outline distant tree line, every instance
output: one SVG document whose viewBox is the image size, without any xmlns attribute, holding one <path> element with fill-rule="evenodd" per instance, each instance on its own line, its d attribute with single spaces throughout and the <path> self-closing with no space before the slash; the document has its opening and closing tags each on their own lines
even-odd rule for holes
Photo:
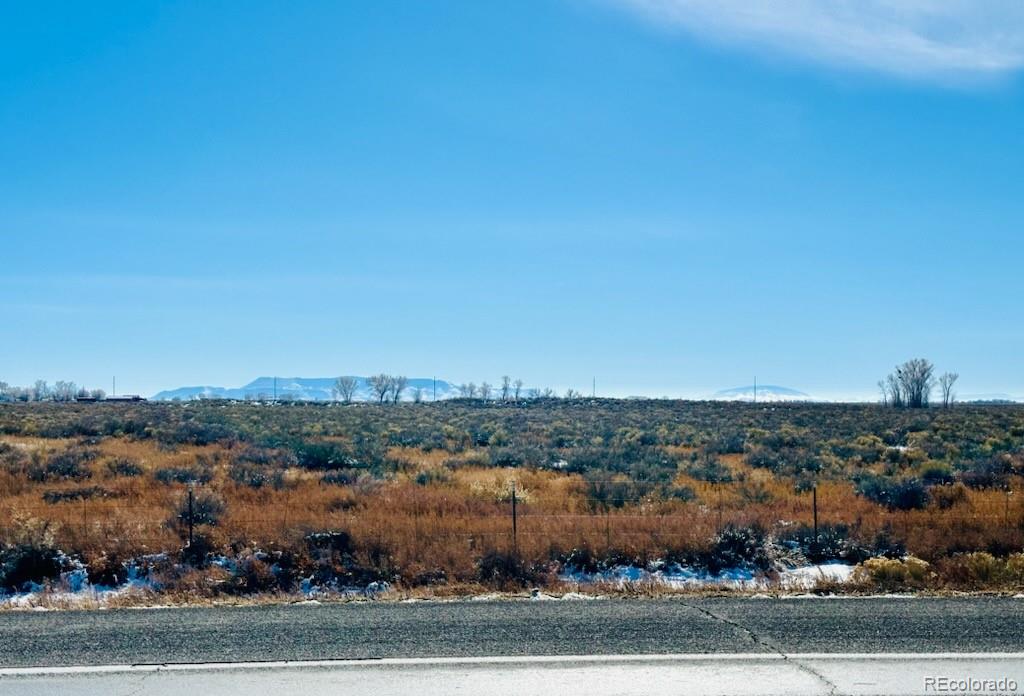
<svg viewBox="0 0 1024 696">
<path fill-rule="evenodd" d="M 915 358 L 898 365 L 894 371 L 878 382 L 883 405 L 899 408 L 923 408 L 929 406 L 932 394 L 938 386 L 942 406 L 946 408 L 951 407 L 955 399 L 954 386 L 959 376 L 956 372 L 948 372 L 936 377 L 934 364 L 924 358 Z"/>
<path fill-rule="evenodd" d="M 51 385 L 46 380 L 36 380 L 32 386 L 26 387 L 20 387 L 11 385 L 6 382 L 0 381 L 0 402 L 12 402 L 16 401 L 25 402 L 51 401 L 68 402 L 80 398 L 104 399 L 107 394 L 101 389 L 89 390 L 83 387 L 79 387 L 75 382 L 60 380 Z"/>
<path fill-rule="evenodd" d="M 530 399 L 552 399 L 559 398 L 555 391 L 549 388 L 539 389 L 526 389 L 523 380 L 506 375 L 501 377 L 500 384 L 493 385 L 486 381 L 479 383 L 471 382 L 459 384 L 456 388 L 459 398 L 507 403 L 512 403 Z M 371 400 L 381 404 L 395 404 L 405 399 L 407 394 L 415 404 L 422 402 L 427 394 L 422 387 L 410 387 L 408 378 L 404 376 L 379 373 L 366 378 L 366 383 Z M 358 378 L 350 376 L 337 377 L 332 387 L 332 393 L 336 401 L 351 403 L 357 399 L 360 386 Z M 582 398 L 582 393 L 573 389 L 568 389 L 562 398 L 569 400 Z"/>
</svg>

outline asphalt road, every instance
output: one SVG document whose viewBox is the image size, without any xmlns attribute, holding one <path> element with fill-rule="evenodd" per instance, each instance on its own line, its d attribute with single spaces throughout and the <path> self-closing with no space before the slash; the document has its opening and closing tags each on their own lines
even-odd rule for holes
<svg viewBox="0 0 1024 696">
<path fill-rule="evenodd" d="M 157 664 L 182 663 L 542 655 L 614 655 L 727 653 L 1015 653 L 1024 650 L 1024 599 L 998 598 L 716 599 L 377 603 L 169 609 L 0 613 L 0 667 Z"/>
</svg>

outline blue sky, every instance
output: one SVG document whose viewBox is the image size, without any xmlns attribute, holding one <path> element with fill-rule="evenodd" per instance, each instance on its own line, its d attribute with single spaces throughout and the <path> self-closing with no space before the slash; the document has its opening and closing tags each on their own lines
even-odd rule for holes
<svg viewBox="0 0 1024 696">
<path fill-rule="evenodd" d="M 960 393 L 1006 392 L 1022 395 L 1024 162 L 1024 18 L 1014 4 L 914 3 L 791 3 L 784 12 L 761 12 L 762 4 L 701 0 L 553 0 L 532 2 L 227 3 L 100 3 L 11 8 L 0 30 L 0 326 L 0 381 L 65 380 L 135 392 L 198 384 L 238 386 L 259 375 L 322 376 L 384 371 L 478 382 L 510 374 L 538 387 L 587 389 L 595 375 L 600 393 L 697 396 L 757 379 L 825 397 L 873 397 L 875 381 L 902 359 L 922 355 L 961 374 Z"/>
</svg>

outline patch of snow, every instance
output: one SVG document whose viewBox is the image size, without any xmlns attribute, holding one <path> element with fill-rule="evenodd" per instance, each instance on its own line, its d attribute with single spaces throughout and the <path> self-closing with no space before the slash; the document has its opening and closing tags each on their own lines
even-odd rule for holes
<svg viewBox="0 0 1024 696">
<path fill-rule="evenodd" d="M 566 601 L 577 601 L 594 600 L 599 598 L 598 596 L 585 594 L 577 592 L 569 592 L 562 595 L 560 599 Z"/>
<path fill-rule="evenodd" d="M 813 565 L 784 570 L 779 573 L 778 585 L 788 589 L 808 589 L 814 587 L 818 581 L 824 581 L 838 583 L 846 583 L 852 578 L 853 566 L 842 562 L 831 562 L 829 563 Z"/>
<path fill-rule="evenodd" d="M 766 589 L 772 587 L 786 589 L 811 589 L 821 580 L 839 583 L 846 583 L 852 575 L 853 566 L 837 562 L 781 570 L 777 573 L 769 574 L 747 568 L 728 568 L 714 574 L 705 569 L 688 567 L 677 564 L 666 565 L 652 564 L 648 569 L 630 565 L 617 565 L 603 571 L 591 573 L 567 567 L 559 577 L 562 581 L 584 584 L 604 582 L 621 586 L 631 583 L 651 583 L 677 589 L 688 588 L 715 587 L 737 589 Z"/>
<path fill-rule="evenodd" d="M 480 595 L 475 595 L 469 598 L 471 602 L 472 601 L 489 601 L 500 600 L 503 596 L 499 593 L 487 593 Z"/>
</svg>

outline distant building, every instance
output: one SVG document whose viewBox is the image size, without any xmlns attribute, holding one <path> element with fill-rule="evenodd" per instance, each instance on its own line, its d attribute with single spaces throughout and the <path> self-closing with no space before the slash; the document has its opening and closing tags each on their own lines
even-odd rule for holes
<svg viewBox="0 0 1024 696">
<path fill-rule="evenodd" d="M 146 401 L 146 399 L 138 395 L 119 395 L 115 396 L 107 396 L 104 400 L 108 402 L 139 402 Z"/>
</svg>

